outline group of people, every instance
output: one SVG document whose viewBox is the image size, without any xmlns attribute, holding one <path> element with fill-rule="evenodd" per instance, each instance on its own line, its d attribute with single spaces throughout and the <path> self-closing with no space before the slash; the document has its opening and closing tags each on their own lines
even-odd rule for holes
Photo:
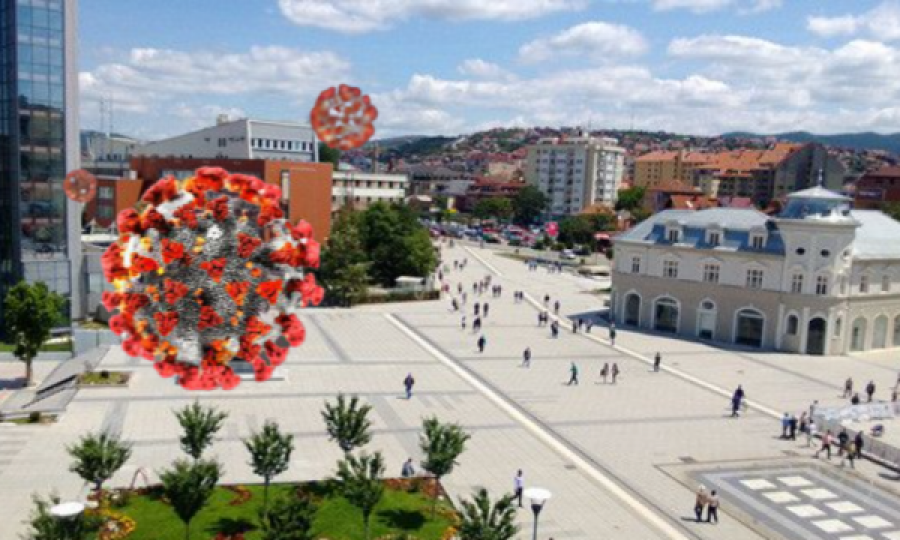
<svg viewBox="0 0 900 540">
<path fill-rule="evenodd" d="M 822 452 L 826 453 L 826 458 L 830 460 L 832 453 L 832 446 L 836 444 L 838 452 L 838 457 L 841 457 L 841 466 L 843 466 L 848 460 L 851 468 L 855 468 L 854 461 L 861 458 L 864 445 L 864 438 L 861 431 L 858 431 L 852 439 L 846 429 L 843 427 L 836 438 L 830 429 L 825 432 L 821 437 L 821 445 L 814 455 L 817 459 Z"/>
<path fill-rule="evenodd" d="M 719 498 L 715 489 L 708 493 L 704 485 L 700 485 L 697 491 L 694 510 L 697 523 L 703 521 L 704 509 L 706 512 L 706 523 L 718 523 L 718 518 Z"/>
</svg>

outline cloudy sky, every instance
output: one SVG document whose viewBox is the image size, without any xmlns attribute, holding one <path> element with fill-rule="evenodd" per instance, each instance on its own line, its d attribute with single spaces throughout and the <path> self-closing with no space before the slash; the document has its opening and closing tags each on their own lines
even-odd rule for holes
<svg viewBox="0 0 900 540">
<path fill-rule="evenodd" d="M 100 123 L 100 99 L 105 96 L 114 101 L 116 130 L 144 138 L 162 137 L 211 124 L 218 113 L 305 122 L 319 90 L 344 82 L 362 87 L 380 110 L 377 137 L 404 134 L 460 134 L 498 125 L 585 125 L 709 134 L 735 130 L 770 132 L 801 129 L 824 133 L 848 131 L 900 132 L 900 0 L 155 0 L 151 2 L 99 0 L 80 0 L 82 127 L 95 129 Z"/>
</svg>

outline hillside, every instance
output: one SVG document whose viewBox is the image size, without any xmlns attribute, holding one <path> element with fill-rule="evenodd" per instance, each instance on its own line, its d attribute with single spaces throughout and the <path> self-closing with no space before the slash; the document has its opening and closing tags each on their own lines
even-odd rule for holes
<svg viewBox="0 0 900 540">
<path fill-rule="evenodd" d="M 900 133 L 890 134 L 885 135 L 872 132 L 820 135 L 807 132 L 790 132 L 770 135 L 766 135 L 744 132 L 734 132 L 721 135 L 725 138 L 756 138 L 771 137 L 787 141 L 802 143 L 815 142 L 830 146 L 855 150 L 878 150 L 890 152 L 896 154 L 900 154 Z"/>
</svg>

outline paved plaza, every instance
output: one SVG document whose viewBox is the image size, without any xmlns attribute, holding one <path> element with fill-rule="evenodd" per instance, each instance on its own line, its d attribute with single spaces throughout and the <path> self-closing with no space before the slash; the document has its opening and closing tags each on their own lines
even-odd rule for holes
<svg viewBox="0 0 900 540">
<path fill-rule="evenodd" d="M 602 306 L 598 282 L 564 273 L 530 272 L 523 263 L 477 247 L 443 248 L 453 292 L 460 281 L 468 294 L 466 330 L 447 299 L 433 302 L 366 306 L 349 310 L 309 309 L 301 316 L 307 329 L 307 341 L 289 354 L 286 381 L 246 382 L 232 392 L 188 393 L 156 373 L 147 361 L 130 359 L 116 348 L 103 359 L 102 368 L 132 370 L 135 375 L 128 389 L 82 389 L 60 422 L 52 426 L 0 427 L 0 540 L 15 539 L 33 494 L 56 490 L 66 498 L 83 496 L 87 489 L 67 468 L 66 445 L 88 430 L 109 429 L 135 443 L 134 457 L 112 483 L 128 486 L 139 467 L 150 473 L 169 465 L 178 452 L 177 423 L 171 412 L 197 398 L 231 413 L 212 452 L 225 465 L 225 482 L 255 482 L 241 440 L 272 417 L 298 439 L 292 465 L 281 481 L 311 480 L 332 474 L 341 452 L 326 437 L 320 414 L 323 402 L 340 392 L 358 394 L 373 405 L 374 439 L 367 449 L 384 451 L 390 474 L 398 475 L 405 458 L 420 459 L 417 442 L 422 417 L 432 415 L 462 424 L 474 436 L 456 471 L 444 481 L 454 499 L 481 485 L 496 493 L 511 491 L 516 469 L 524 469 L 525 483 L 550 489 L 554 495 L 541 517 L 541 539 L 654 538 L 745 539 L 776 538 L 898 539 L 897 474 L 864 461 L 853 472 L 841 469 L 837 457 L 811 468 L 813 450 L 802 441 L 781 441 L 779 418 L 783 412 L 801 413 L 816 398 L 824 405 L 839 404 L 843 380 L 852 375 L 860 387 L 872 378 L 879 387 L 876 398 L 887 398 L 900 366 L 886 354 L 855 357 L 809 357 L 733 349 L 621 329 L 614 348 L 597 315 Z M 694 491 L 700 481 L 723 494 L 719 526 L 693 523 Z M 560 301 L 561 333 L 557 340 L 537 324 L 538 309 L 545 295 Z M 804 499 L 799 486 L 786 484 L 779 479 L 797 477 L 834 494 L 839 507 Z M 729 396 L 742 383 L 752 406 L 740 419 L 729 418 Z M 502 298 L 472 295 L 472 283 L 487 276 L 503 287 Z M 479 335 L 471 331 L 473 302 L 490 303 L 490 312 Z M 603 363 L 617 363 L 622 372 L 616 384 L 603 384 L 598 375 Z M 596 319 L 592 333 L 572 334 L 569 316 Z M 410 372 L 417 382 L 412 400 L 402 398 L 402 380 Z M 572 361 L 580 367 L 580 385 L 566 386 Z M 530 538 L 531 512 L 521 510 L 522 538 Z M 655 353 L 662 352 L 664 370 L 654 374 L 650 364 Z M 530 369 L 520 366 L 524 347 L 534 352 Z M 742 481 L 767 481 L 776 487 L 754 490 Z M 453 260 L 469 260 L 464 272 L 453 271 Z M 488 343 L 480 354 L 475 341 L 483 333 Z M 513 302 L 516 289 L 526 292 L 525 302 Z"/>
</svg>

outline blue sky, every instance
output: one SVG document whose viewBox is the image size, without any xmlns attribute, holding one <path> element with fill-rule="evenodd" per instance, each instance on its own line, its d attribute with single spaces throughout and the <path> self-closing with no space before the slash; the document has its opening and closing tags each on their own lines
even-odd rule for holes
<svg viewBox="0 0 900 540">
<path fill-rule="evenodd" d="M 319 90 L 343 82 L 361 86 L 380 109 L 379 134 L 457 134 L 493 126 L 591 124 L 596 127 L 656 129 L 709 135 L 731 130 L 776 131 L 802 129 L 820 132 L 863 131 L 898 132 L 900 123 L 900 0 L 490 0 L 156 0 L 152 2 L 80 0 L 82 115 L 84 128 L 99 127 L 99 102 L 102 96 L 113 97 L 117 130 L 144 138 L 157 138 L 209 125 L 217 114 L 304 121 Z"/>
</svg>

